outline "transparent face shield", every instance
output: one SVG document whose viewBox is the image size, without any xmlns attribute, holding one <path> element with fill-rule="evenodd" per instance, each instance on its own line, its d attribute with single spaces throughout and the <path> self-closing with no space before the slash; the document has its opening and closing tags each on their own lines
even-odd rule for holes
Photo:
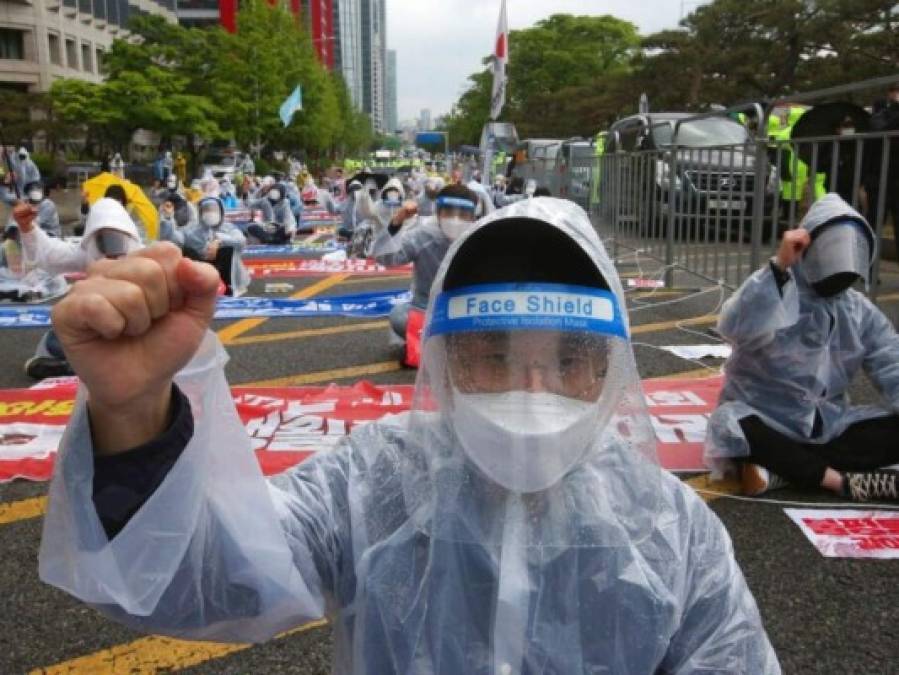
<svg viewBox="0 0 899 675">
<path fill-rule="evenodd" d="M 813 285 L 818 284 L 838 275 L 843 275 L 849 278 L 856 275 L 868 282 L 868 272 L 871 261 L 869 240 L 861 226 L 853 222 L 826 225 L 813 239 L 803 258 L 803 269 L 807 279 Z"/>
<path fill-rule="evenodd" d="M 92 240 L 91 245 L 95 249 L 95 253 L 91 258 L 96 259 L 102 258 L 115 259 L 123 257 L 138 247 L 132 237 L 116 229 L 104 228 L 97 231 Z"/>
<path fill-rule="evenodd" d="M 476 205 L 469 200 L 456 197 L 440 196 L 436 203 L 438 224 L 445 235 L 452 241 L 458 238 L 475 220 Z"/>
<path fill-rule="evenodd" d="M 529 514 L 527 539 L 516 542 L 523 546 L 571 546 L 583 541 L 583 527 L 602 527 L 606 534 L 588 545 L 619 546 L 644 536 L 651 529 L 660 480 L 654 440 L 617 299 L 609 290 L 576 286 L 516 283 L 473 286 L 442 293 L 435 300 L 427 330 L 412 429 L 433 452 L 429 474 L 410 483 L 410 490 L 420 494 L 428 484 L 439 506 L 431 526 L 435 537 L 500 546 L 509 546 L 507 510 L 511 499 L 522 519 Z"/>
</svg>

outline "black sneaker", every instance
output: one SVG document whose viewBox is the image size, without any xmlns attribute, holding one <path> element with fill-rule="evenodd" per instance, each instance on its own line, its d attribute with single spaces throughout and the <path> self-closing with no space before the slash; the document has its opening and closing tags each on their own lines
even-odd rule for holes
<svg viewBox="0 0 899 675">
<path fill-rule="evenodd" d="M 47 356 L 36 356 L 29 359 L 25 364 L 25 373 L 30 377 L 37 380 L 42 380 L 51 377 L 58 377 L 71 375 L 75 374 L 66 360 Z"/>
<path fill-rule="evenodd" d="M 899 501 L 899 471 L 888 469 L 881 469 L 865 472 L 849 472 L 845 474 L 848 489 L 849 497 L 856 501 L 883 500 Z"/>
</svg>

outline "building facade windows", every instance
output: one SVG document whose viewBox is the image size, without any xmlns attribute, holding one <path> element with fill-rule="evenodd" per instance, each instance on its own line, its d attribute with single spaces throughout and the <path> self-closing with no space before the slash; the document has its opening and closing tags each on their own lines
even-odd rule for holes
<svg viewBox="0 0 899 675">
<path fill-rule="evenodd" d="M 25 56 L 25 31 L 14 29 L 4 28 L 0 28 L 0 59 L 20 60 L 24 60 Z"/>
<path fill-rule="evenodd" d="M 81 47 L 81 55 L 82 69 L 86 72 L 90 73 L 94 72 L 92 61 L 92 48 L 90 43 L 82 42 Z"/>
<path fill-rule="evenodd" d="M 78 70 L 78 58 L 76 42 L 73 38 L 66 38 L 65 42 L 66 46 L 66 64 L 68 68 Z"/>
<path fill-rule="evenodd" d="M 52 65 L 62 66 L 62 59 L 60 37 L 58 34 L 50 32 L 48 35 L 48 46 L 49 58 Z"/>
</svg>

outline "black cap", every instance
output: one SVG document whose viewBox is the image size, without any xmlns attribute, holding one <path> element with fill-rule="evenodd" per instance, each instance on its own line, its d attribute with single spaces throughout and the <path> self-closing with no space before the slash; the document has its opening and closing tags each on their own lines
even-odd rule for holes
<svg viewBox="0 0 899 675">
<path fill-rule="evenodd" d="M 462 244 L 453 257 L 444 279 L 443 291 L 475 285 L 494 283 L 552 283 L 609 289 L 608 284 L 594 262 L 578 243 L 557 227 L 536 219 L 518 217 L 492 221 L 476 229 Z"/>
</svg>

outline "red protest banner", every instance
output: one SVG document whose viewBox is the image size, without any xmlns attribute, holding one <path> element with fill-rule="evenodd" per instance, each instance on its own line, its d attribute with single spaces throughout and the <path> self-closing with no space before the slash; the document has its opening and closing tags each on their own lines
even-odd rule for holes
<svg viewBox="0 0 899 675">
<path fill-rule="evenodd" d="M 263 388 L 232 387 L 236 407 L 264 473 L 269 475 L 281 472 L 299 463 L 315 452 L 331 450 L 355 425 L 408 410 L 411 404 L 413 385 L 377 385 L 362 381 L 350 386 Z M 50 479 L 56 449 L 73 408 L 77 382 L 63 379 L 49 387 L 19 390 L 0 390 L 0 482 L 21 478 L 39 481 Z M 646 401 L 657 440 L 658 453 L 662 466 L 672 471 L 703 471 L 702 450 L 708 417 L 715 403 L 721 384 L 719 377 L 699 380 L 649 380 L 644 383 Z"/>
<path fill-rule="evenodd" d="M 334 274 L 370 275 L 374 276 L 389 275 L 411 275 L 411 265 L 392 267 L 386 267 L 371 260 L 363 259 L 349 259 L 341 261 L 330 261 L 315 259 L 244 258 L 243 262 L 254 278 L 291 277 L 314 276 Z"/>
<path fill-rule="evenodd" d="M 797 524 L 815 548 L 826 557 L 892 559 L 899 558 L 899 513 L 891 511 L 834 510 L 820 509 L 785 509 L 786 514 Z"/>
</svg>

